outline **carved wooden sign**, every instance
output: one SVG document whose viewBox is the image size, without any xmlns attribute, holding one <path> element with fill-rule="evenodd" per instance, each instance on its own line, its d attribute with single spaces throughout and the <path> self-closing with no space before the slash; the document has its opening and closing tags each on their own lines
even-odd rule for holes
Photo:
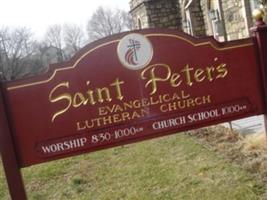
<svg viewBox="0 0 267 200">
<path fill-rule="evenodd" d="M 2 83 L 0 103 L 0 144 L 2 157 L 12 199 L 27 199 L 20 171 L 24 167 L 57 159 L 144 140 L 223 122 L 266 113 L 266 94 L 267 90 L 266 77 L 267 51 L 264 46 L 267 40 L 266 26 L 254 28 L 255 37 L 231 42 L 219 43 L 212 38 L 198 39 L 177 31 L 160 29 L 135 31 L 116 35 L 97 41 L 86 46 L 68 62 L 51 66 L 48 72 L 42 75 L 26 79 Z"/>
<path fill-rule="evenodd" d="M 255 49 L 252 39 L 220 44 L 211 39 L 196 39 L 184 34 L 172 31 L 150 30 L 131 33 L 125 33 L 96 42 L 87 46 L 69 62 L 51 67 L 50 71 L 44 75 L 20 81 L 13 81 L 4 85 L 4 94 L 8 107 L 8 114 L 12 128 L 12 134 L 16 147 L 19 163 L 21 167 L 82 153 L 88 152 L 178 132 L 263 113 L 261 86 L 258 69 Z"/>
</svg>

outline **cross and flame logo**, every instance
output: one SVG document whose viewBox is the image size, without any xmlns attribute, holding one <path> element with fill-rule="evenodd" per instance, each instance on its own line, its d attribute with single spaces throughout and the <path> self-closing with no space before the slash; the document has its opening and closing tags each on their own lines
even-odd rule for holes
<svg viewBox="0 0 267 200">
<path fill-rule="evenodd" d="M 140 42 L 136 40 L 130 39 L 129 38 L 129 43 L 128 48 L 129 48 L 125 55 L 125 59 L 128 64 L 133 65 L 137 65 L 138 63 L 138 51 L 140 50 L 141 46 Z"/>
<path fill-rule="evenodd" d="M 151 44 L 149 40 L 144 36 L 140 34 L 133 33 L 128 35 L 127 35 L 121 39 L 118 45 L 118 49 L 117 50 L 119 59 L 122 64 L 129 69 L 137 70 L 145 67 L 151 60 L 153 56 L 153 49 Z"/>
</svg>

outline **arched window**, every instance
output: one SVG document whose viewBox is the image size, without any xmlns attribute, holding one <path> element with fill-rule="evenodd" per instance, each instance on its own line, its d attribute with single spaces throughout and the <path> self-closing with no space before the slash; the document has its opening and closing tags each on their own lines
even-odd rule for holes
<svg viewBox="0 0 267 200">
<path fill-rule="evenodd" d="M 194 36 L 201 37 L 206 35 L 205 29 L 205 25 L 204 21 L 203 12 L 201 6 L 201 2 L 198 0 L 181 0 L 182 13 L 183 25 L 183 30 L 187 33 Z"/>
</svg>

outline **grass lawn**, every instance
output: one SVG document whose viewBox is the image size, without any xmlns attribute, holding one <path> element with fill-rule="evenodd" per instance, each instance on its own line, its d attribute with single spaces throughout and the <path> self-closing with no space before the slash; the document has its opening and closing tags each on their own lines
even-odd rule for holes
<svg viewBox="0 0 267 200">
<path fill-rule="evenodd" d="M 249 173 L 237 166 L 230 163 L 214 152 L 208 150 L 196 142 L 195 138 L 181 134 L 176 135 L 111 149 L 80 156 L 39 165 L 23 169 L 23 174 L 29 199 L 44 200 L 157 200 L 249 200 L 264 199 L 264 194 L 267 190 L 265 186 L 251 177 Z M 9 198 L 2 168 L 0 168 L 0 199 L 5 200 Z"/>
</svg>

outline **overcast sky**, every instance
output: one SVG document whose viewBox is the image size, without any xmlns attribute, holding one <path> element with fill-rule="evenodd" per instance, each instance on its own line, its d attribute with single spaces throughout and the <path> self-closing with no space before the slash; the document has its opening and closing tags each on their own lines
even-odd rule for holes
<svg viewBox="0 0 267 200">
<path fill-rule="evenodd" d="M 50 25 L 55 24 L 74 23 L 81 26 L 85 27 L 88 20 L 96 8 L 100 6 L 114 8 L 119 8 L 124 10 L 129 11 L 129 0 L 41 0 L 0 0 L 0 27 L 5 26 L 25 26 L 30 28 L 34 32 L 37 37 L 41 37 L 45 32 L 46 28 Z"/>
</svg>

